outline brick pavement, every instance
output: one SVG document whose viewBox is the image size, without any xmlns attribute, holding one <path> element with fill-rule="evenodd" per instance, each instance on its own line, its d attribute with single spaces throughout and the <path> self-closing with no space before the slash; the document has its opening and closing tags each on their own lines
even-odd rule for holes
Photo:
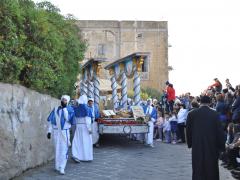
<svg viewBox="0 0 240 180">
<path fill-rule="evenodd" d="M 184 145 L 177 145 L 167 144 L 159 142 L 155 142 L 155 148 L 147 147 L 140 143 L 135 141 L 129 141 L 124 137 L 116 136 L 110 137 L 108 136 L 103 138 L 103 143 L 100 148 L 94 148 L 94 162 L 82 162 L 78 164 L 69 159 L 67 166 L 65 175 L 60 175 L 53 170 L 53 162 L 26 172 L 14 180 L 58 180 L 98 180 L 144 180 L 148 179 L 155 180 L 191 180 L 191 159 L 190 150 Z M 233 179 L 228 171 L 220 167 L 220 174 L 221 180 L 229 180 Z"/>
</svg>

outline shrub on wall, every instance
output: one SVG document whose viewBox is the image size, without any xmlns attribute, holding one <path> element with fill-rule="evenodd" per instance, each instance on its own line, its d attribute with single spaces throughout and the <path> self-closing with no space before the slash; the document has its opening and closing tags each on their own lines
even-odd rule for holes
<svg viewBox="0 0 240 180">
<path fill-rule="evenodd" d="M 149 95 L 147 93 L 143 92 L 141 92 L 140 95 L 141 99 L 145 101 L 149 98 Z"/>
<path fill-rule="evenodd" d="M 0 5 L 0 81 L 10 83 L 18 83 L 32 89 L 58 97 L 62 94 L 72 94 L 77 75 L 79 72 L 79 61 L 83 59 L 86 46 L 79 35 L 79 30 L 76 24 L 76 20 L 71 16 L 64 17 L 60 14 L 60 10 L 49 2 L 43 2 L 36 4 L 30 0 L 1 0 Z"/>
<path fill-rule="evenodd" d="M 147 87 L 148 88 L 141 88 L 141 92 L 144 93 L 146 93 L 148 97 L 153 98 L 159 99 L 161 97 L 161 93 L 157 90 L 156 89 Z"/>
<path fill-rule="evenodd" d="M 159 99 L 161 97 L 161 93 L 157 90 L 153 88 L 141 88 L 141 91 L 140 96 L 142 100 L 147 100 L 149 98 L 154 98 Z M 134 97 L 134 91 L 132 90 L 128 90 L 128 98 L 129 98 L 133 99 Z"/>
</svg>

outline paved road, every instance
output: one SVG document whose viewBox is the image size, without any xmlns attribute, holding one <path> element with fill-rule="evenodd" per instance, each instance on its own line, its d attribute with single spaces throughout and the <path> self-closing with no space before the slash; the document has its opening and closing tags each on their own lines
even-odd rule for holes
<svg viewBox="0 0 240 180">
<path fill-rule="evenodd" d="M 101 147 L 94 149 L 94 162 L 84 162 L 77 164 L 70 159 L 68 162 L 65 175 L 60 175 L 53 170 L 53 162 L 41 167 L 28 171 L 14 180 L 52 180 L 56 179 L 63 180 L 103 180 L 145 180 L 149 179 L 154 180 L 162 180 L 166 179 L 171 180 L 191 180 L 191 159 L 190 150 L 187 149 L 186 145 L 177 145 L 167 144 L 159 142 L 155 142 L 155 148 L 147 147 L 138 142 L 128 140 L 124 137 L 117 136 L 103 138 L 103 143 Z M 233 179 L 228 171 L 220 167 L 220 172 L 221 180 L 229 180 Z"/>
</svg>

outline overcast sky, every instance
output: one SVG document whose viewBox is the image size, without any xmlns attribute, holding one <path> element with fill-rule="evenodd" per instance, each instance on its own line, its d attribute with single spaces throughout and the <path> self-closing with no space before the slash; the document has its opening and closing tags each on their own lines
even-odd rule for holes
<svg viewBox="0 0 240 180">
<path fill-rule="evenodd" d="M 169 43 L 173 46 L 169 48 L 169 63 L 174 69 L 169 75 L 178 95 L 186 92 L 190 92 L 194 95 L 198 95 L 203 90 L 212 83 L 214 78 L 218 77 L 225 86 L 225 79 L 228 77 L 234 86 L 240 83 L 240 78 L 238 78 L 240 54 L 240 13 L 238 0 L 148 0 L 74 0 L 49 0 L 61 9 L 62 14 L 72 14 L 80 20 L 150 20 L 159 21 L 164 20 L 168 21 L 169 35 Z M 35 0 L 36 3 L 42 0 Z"/>
</svg>

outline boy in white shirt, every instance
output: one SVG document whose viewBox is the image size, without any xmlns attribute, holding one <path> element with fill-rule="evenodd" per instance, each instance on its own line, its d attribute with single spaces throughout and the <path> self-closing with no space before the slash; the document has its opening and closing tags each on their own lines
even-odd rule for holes
<svg viewBox="0 0 240 180">
<path fill-rule="evenodd" d="M 169 120 L 169 114 L 165 114 L 165 121 L 163 125 L 163 130 L 165 138 L 165 142 L 167 143 L 171 143 L 171 126 Z"/>
</svg>

